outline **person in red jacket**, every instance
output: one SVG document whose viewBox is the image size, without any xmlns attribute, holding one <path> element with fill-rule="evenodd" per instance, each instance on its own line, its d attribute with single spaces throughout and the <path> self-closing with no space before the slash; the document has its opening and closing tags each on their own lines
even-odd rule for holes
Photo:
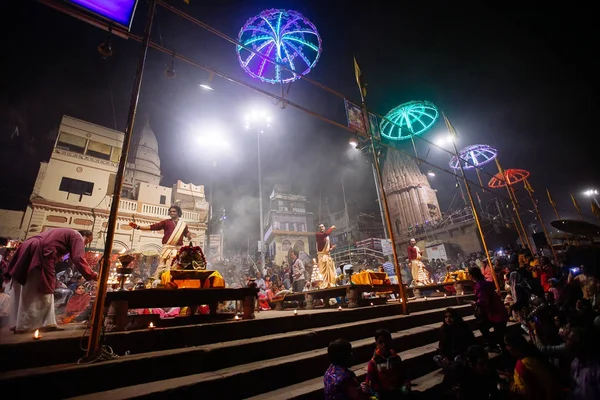
<svg viewBox="0 0 600 400">
<path fill-rule="evenodd" d="M 407 372 L 400 356 L 393 348 L 393 343 L 391 333 L 383 329 L 378 329 L 375 333 L 376 349 L 374 354 L 367 367 L 367 373 L 365 381 L 361 386 L 363 391 L 376 395 L 379 400 L 394 399 L 410 393 L 410 388 L 411 384 Z"/>
<path fill-rule="evenodd" d="M 26 240 L 18 249 L 8 265 L 9 274 L 12 279 L 13 300 L 11 305 L 10 324 L 15 333 L 24 333 L 33 331 L 37 329 L 50 330 L 58 330 L 54 307 L 54 291 L 56 282 L 55 263 L 68 254 L 75 268 L 88 280 L 97 280 L 98 274 L 91 270 L 84 256 L 86 247 L 93 239 L 93 233 L 89 231 L 78 231 L 65 228 L 56 228 L 41 233 Z"/>
<path fill-rule="evenodd" d="M 497 350 L 499 345 L 501 350 L 505 351 L 504 336 L 506 330 L 508 319 L 508 314 L 500 297 L 496 292 L 494 284 L 486 280 L 480 268 L 478 267 L 471 267 L 468 272 L 475 284 L 474 288 L 476 300 L 469 302 L 476 306 L 475 316 L 479 325 L 479 329 L 482 335 L 487 342 L 490 350 Z M 493 335 L 490 331 L 490 328 L 494 330 Z"/>
</svg>

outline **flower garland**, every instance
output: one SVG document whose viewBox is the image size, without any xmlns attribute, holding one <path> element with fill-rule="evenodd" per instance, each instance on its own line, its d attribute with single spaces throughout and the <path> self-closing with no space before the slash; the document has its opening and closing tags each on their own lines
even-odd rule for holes
<svg viewBox="0 0 600 400">
<path fill-rule="evenodd" d="M 179 249 L 177 254 L 175 258 L 171 261 L 171 267 L 176 261 L 180 268 L 185 269 L 190 265 L 192 266 L 192 269 L 206 269 L 206 260 L 203 252 L 200 246 L 194 246 L 191 245 L 187 246 L 183 246 Z"/>
</svg>

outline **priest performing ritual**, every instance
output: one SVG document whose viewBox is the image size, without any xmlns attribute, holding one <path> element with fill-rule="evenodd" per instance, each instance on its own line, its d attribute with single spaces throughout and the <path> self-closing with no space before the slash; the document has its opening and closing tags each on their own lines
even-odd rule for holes
<svg viewBox="0 0 600 400">
<path fill-rule="evenodd" d="M 45 331 L 58 329 L 55 313 L 54 294 L 56 281 L 55 264 L 68 254 L 75 268 L 88 280 L 97 280 L 98 276 L 96 272 L 92 271 L 84 257 L 85 248 L 93 239 L 93 233 L 89 231 L 79 231 L 63 228 L 56 228 L 41 233 L 26 240 L 17 250 L 10 262 L 7 273 L 12 280 L 12 301 L 10 315 L 10 327 L 16 333 L 25 333 L 40 329 Z"/>
<path fill-rule="evenodd" d="M 174 205 L 169 208 L 169 214 L 170 218 L 148 226 L 141 226 L 132 221 L 129 225 L 135 229 L 150 231 L 156 231 L 163 230 L 162 248 L 157 269 L 154 277 L 160 280 L 163 273 L 169 271 L 173 260 L 177 255 L 179 250 L 183 244 L 184 238 L 191 239 L 191 234 L 186 223 L 181 219 L 182 215 L 182 211 L 179 206 Z M 164 278 L 170 280 L 168 276 Z"/>
<path fill-rule="evenodd" d="M 329 253 L 334 249 L 335 245 L 331 245 L 329 236 L 336 227 L 332 226 L 327 230 L 323 224 L 320 224 L 318 228 L 320 230 L 316 234 L 316 239 L 318 254 L 318 265 L 319 271 L 322 277 L 322 281 L 320 287 L 321 289 L 336 286 L 336 272 L 334 262 Z"/>
<path fill-rule="evenodd" d="M 416 240 L 414 238 L 410 240 L 409 245 L 407 249 L 408 257 L 411 269 L 411 273 L 413 278 L 412 286 L 432 284 L 431 280 L 423 262 L 421 261 L 422 257 L 422 252 L 416 244 Z"/>
</svg>

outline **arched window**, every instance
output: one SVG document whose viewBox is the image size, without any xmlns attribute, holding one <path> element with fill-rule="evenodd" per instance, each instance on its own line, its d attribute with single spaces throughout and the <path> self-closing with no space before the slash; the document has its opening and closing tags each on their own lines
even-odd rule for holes
<svg viewBox="0 0 600 400">
<path fill-rule="evenodd" d="M 395 221 L 395 226 L 397 234 L 400 235 L 401 233 L 401 223 L 399 218 L 398 217 Z"/>
<path fill-rule="evenodd" d="M 305 245 L 303 241 L 302 240 L 298 240 L 294 245 L 294 251 L 298 252 L 303 251 L 305 251 Z"/>
<path fill-rule="evenodd" d="M 287 253 L 292 246 L 290 241 L 286 239 L 282 243 L 282 251 L 286 253 Z"/>
</svg>

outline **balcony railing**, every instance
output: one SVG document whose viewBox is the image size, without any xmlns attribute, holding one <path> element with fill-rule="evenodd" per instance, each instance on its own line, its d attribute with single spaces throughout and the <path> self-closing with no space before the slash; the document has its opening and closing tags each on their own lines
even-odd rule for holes
<svg viewBox="0 0 600 400">
<path fill-rule="evenodd" d="M 119 212 L 130 214 L 135 214 L 144 215 L 152 217 L 167 218 L 169 217 L 168 206 L 157 205 L 141 203 L 141 207 L 138 212 L 139 202 L 134 200 L 120 199 L 119 204 Z M 201 222 L 201 212 L 183 210 L 183 214 L 182 216 L 183 220 L 190 222 Z M 110 209 L 112 202 L 112 197 L 109 197 L 107 203 L 107 209 Z"/>
</svg>

